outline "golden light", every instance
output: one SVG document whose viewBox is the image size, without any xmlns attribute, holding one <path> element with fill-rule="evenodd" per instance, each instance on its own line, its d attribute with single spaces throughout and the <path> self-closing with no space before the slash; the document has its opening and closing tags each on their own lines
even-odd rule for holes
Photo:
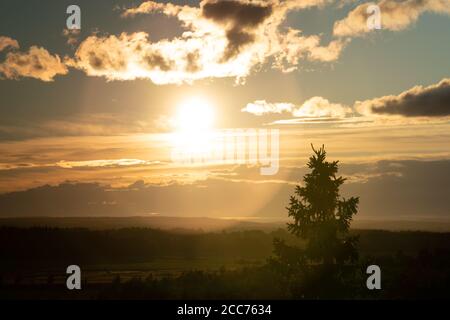
<svg viewBox="0 0 450 320">
<path fill-rule="evenodd" d="M 213 107 L 206 99 L 198 98 L 192 98 L 180 104 L 172 123 L 175 131 L 171 136 L 172 145 L 180 154 L 187 155 L 194 157 L 201 157 L 206 155 L 211 152 L 215 135 L 213 128 L 214 124 L 214 111 Z"/>
<path fill-rule="evenodd" d="M 177 130 L 183 132 L 187 133 L 198 132 L 203 132 L 212 129 L 214 122 L 214 114 L 212 106 L 205 100 L 199 98 L 195 98 L 186 101 L 181 104 L 178 108 L 177 113 L 175 120 L 175 126 Z"/>
</svg>

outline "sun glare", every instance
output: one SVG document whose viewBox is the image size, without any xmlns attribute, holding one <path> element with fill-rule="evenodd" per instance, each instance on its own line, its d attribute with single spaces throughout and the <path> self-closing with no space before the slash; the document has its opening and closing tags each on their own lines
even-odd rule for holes
<svg viewBox="0 0 450 320">
<path fill-rule="evenodd" d="M 175 130 L 171 137 L 173 147 L 184 155 L 188 154 L 196 156 L 201 156 L 211 152 L 214 133 L 213 127 L 214 125 L 214 110 L 212 106 L 207 100 L 198 98 L 191 98 L 193 99 L 186 100 L 178 106 L 176 114 L 173 120 L 173 126 Z"/>
<path fill-rule="evenodd" d="M 209 103 L 205 100 L 196 98 L 197 99 L 191 99 L 184 102 L 178 107 L 177 114 L 175 120 L 175 126 L 178 132 L 179 131 L 188 133 L 193 132 L 202 132 L 207 131 L 212 129 L 214 122 L 214 114 L 213 109 Z"/>
</svg>

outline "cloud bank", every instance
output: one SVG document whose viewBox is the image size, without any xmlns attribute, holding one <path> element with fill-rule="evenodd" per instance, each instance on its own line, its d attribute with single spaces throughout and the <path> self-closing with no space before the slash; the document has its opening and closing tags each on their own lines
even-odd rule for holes
<svg viewBox="0 0 450 320">
<path fill-rule="evenodd" d="M 334 0 L 230 0 L 226 1 L 212 0 L 201 0 L 198 6 L 183 5 L 146 1 L 137 6 L 125 9 L 121 13 L 122 18 L 129 19 L 137 15 L 152 14 L 160 14 L 177 19 L 184 30 L 179 36 L 152 42 L 147 32 L 122 33 L 115 35 L 100 35 L 95 33 L 80 42 L 79 32 L 62 31 L 69 45 L 76 49 L 74 56 L 62 59 L 57 55 L 50 54 L 46 49 L 36 46 L 29 48 L 28 52 L 18 52 L 19 44 L 13 39 L 0 35 L 0 51 L 10 49 L 5 60 L 0 65 L 1 76 L 5 79 L 18 79 L 22 77 L 29 77 L 45 81 L 52 81 L 56 75 L 67 75 L 69 67 L 84 71 L 88 76 L 105 77 L 108 81 L 123 80 L 148 79 L 158 85 L 191 83 L 197 80 L 216 78 L 234 78 L 237 83 L 243 83 L 252 72 L 263 66 L 270 64 L 272 68 L 287 72 L 291 72 L 299 68 L 302 61 L 308 61 L 329 63 L 338 60 L 340 56 L 353 37 L 367 34 L 368 3 L 361 4 L 351 11 L 346 18 L 335 23 L 333 33 L 335 38 L 324 44 L 321 35 L 306 35 L 300 30 L 284 26 L 288 13 L 313 7 L 321 8 L 335 2 Z M 422 13 L 429 12 L 450 14 L 450 2 L 446 0 L 383 0 L 378 2 L 381 10 L 383 28 L 396 31 L 405 29 L 417 20 Z"/>
<path fill-rule="evenodd" d="M 161 214 L 183 216 L 237 217 L 248 216 L 285 218 L 287 214 L 285 208 L 295 187 L 291 182 L 298 182 L 307 170 L 305 167 L 291 168 L 292 181 L 255 183 L 248 181 L 251 173 L 238 168 L 231 179 L 217 179 L 211 178 L 189 184 L 174 183 L 163 185 L 151 184 L 139 181 L 121 188 L 117 188 L 96 183 L 62 183 L 54 186 L 46 185 L 22 191 L 0 194 L 0 216 L 24 217 L 25 216 L 133 216 L 157 212 Z M 448 218 L 448 193 L 450 189 L 450 160 L 428 161 L 389 161 L 366 164 L 342 164 L 340 172 L 350 180 L 341 188 L 344 196 L 360 195 L 360 218 L 399 219 Z"/>
<path fill-rule="evenodd" d="M 29 48 L 28 52 L 18 52 L 19 45 L 16 40 L 6 37 L 0 37 L 0 51 L 1 51 L 7 48 L 13 49 L 6 54 L 6 58 L 0 65 L 0 78 L 11 79 L 18 79 L 22 77 L 26 77 L 33 78 L 48 82 L 53 80 L 56 75 L 64 75 L 68 73 L 68 68 L 58 55 L 51 55 L 46 49 L 37 46 L 33 46 Z"/>
<path fill-rule="evenodd" d="M 404 30 L 412 24 L 416 22 L 422 13 L 429 12 L 445 14 L 450 14 L 450 1 L 446 0 L 383 0 L 376 3 L 380 7 L 382 22 L 382 29 L 394 31 Z M 358 6 L 348 14 L 346 18 L 335 23 L 333 32 L 335 36 L 361 36 L 371 31 L 367 26 L 368 13 L 367 12 L 368 6 L 374 3 L 370 2 Z"/>
<path fill-rule="evenodd" d="M 198 7 L 185 6 L 147 1 L 136 7 L 126 9 L 121 16 L 125 18 L 131 18 L 139 14 L 152 14 L 157 13 L 177 18 L 185 30 L 180 37 L 152 42 L 146 32 L 128 33 L 105 36 L 92 35 L 82 42 L 78 48 L 73 59 L 68 60 L 70 66 L 83 70 L 90 76 L 98 76 L 113 80 L 149 79 L 156 84 L 170 84 L 191 83 L 197 79 L 234 77 L 239 84 L 256 68 L 266 63 L 273 57 L 273 67 L 288 72 L 295 70 L 302 59 L 314 61 L 329 62 L 336 61 L 348 41 L 340 39 L 332 41 L 327 46 L 321 46 L 321 36 L 302 36 L 300 30 L 289 29 L 286 33 L 281 26 L 289 12 L 315 6 L 320 6 L 333 2 L 325 0 L 293 1 L 281 1 L 277 0 L 263 1 L 232 0 L 228 1 L 203 0 Z"/>
<path fill-rule="evenodd" d="M 291 103 L 269 103 L 264 100 L 260 100 L 247 104 L 241 111 L 253 114 L 259 116 L 266 114 L 273 114 L 287 112 L 291 113 L 291 115 L 297 118 L 332 118 L 334 119 L 345 118 L 353 113 L 352 109 L 350 107 L 336 103 L 332 103 L 328 100 L 322 97 L 317 96 L 309 99 L 301 105 L 297 106 Z"/>
<path fill-rule="evenodd" d="M 444 78 L 439 83 L 426 86 L 416 86 L 397 95 L 391 95 L 379 97 L 362 101 L 356 101 L 352 107 L 337 103 L 333 103 L 322 97 L 317 96 L 309 99 L 299 106 L 289 102 L 277 103 L 270 103 L 263 100 L 258 100 L 248 104 L 240 111 L 259 116 L 273 114 L 290 113 L 295 118 L 284 120 L 277 120 L 271 124 L 288 124 L 303 123 L 303 120 L 312 120 L 317 122 L 319 120 L 348 120 L 345 122 L 359 122 L 364 123 L 369 122 L 399 124 L 407 123 L 436 121 L 444 122 L 449 120 L 450 114 L 450 79 Z"/>
<path fill-rule="evenodd" d="M 391 95 L 356 103 L 355 108 L 361 113 L 367 115 L 395 115 L 407 117 L 443 117 L 450 116 L 450 79 L 442 79 L 439 83 L 425 87 L 423 86 L 416 86 L 398 95 Z"/>
</svg>

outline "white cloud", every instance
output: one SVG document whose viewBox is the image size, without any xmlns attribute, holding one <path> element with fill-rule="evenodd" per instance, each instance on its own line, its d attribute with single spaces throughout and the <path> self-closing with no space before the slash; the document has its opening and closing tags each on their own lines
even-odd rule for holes
<svg viewBox="0 0 450 320">
<path fill-rule="evenodd" d="M 426 12 L 443 13 L 450 14 L 450 0 L 445 0 L 382 0 L 377 3 L 381 10 L 382 28 L 388 30 L 397 31 L 405 29 L 413 23 L 417 21 L 420 15 Z M 334 26 L 334 35 L 339 36 L 362 36 L 370 31 L 367 26 L 367 21 L 368 17 L 367 10 L 368 6 L 374 3 L 370 2 L 359 5 L 349 13 L 347 17 L 342 20 L 336 22 Z"/>
<path fill-rule="evenodd" d="M 349 115 L 353 114 L 353 110 L 349 107 L 344 105 L 330 102 L 324 98 L 316 96 L 309 99 L 299 106 L 297 106 L 291 103 L 269 103 L 264 100 L 259 100 L 249 104 L 240 111 L 251 113 L 258 116 L 265 114 L 269 114 L 289 112 L 296 118 L 311 118 L 316 119 L 331 118 L 335 119 L 348 117 Z"/>
<path fill-rule="evenodd" d="M 352 109 L 350 107 L 342 105 L 343 104 L 332 103 L 328 100 L 324 98 L 316 96 L 316 97 L 311 98 L 302 104 L 300 107 L 293 110 L 293 115 L 296 117 L 316 117 L 343 118 L 347 116 L 352 113 Z"/>
<path fill-rule="evenodd" d="M 296 69 L 301 60 L 307 59 L 307 60 L 312 61 L 331 62 L 337 60 L 343 50 L 349 42 L 349 39 L 340 39 L 331 41 L 327 46 L 320 46 L 321 39 L 318 35 L 302 36 L 300 30 L 293 29 L 289 29 L 287 33 L 279 35 L 278 43 L 279 47 L 278 51 L 275 55 L 275 62 L 274 67 L 281 69 L 287 73 Z"/>
<path fill-rule="evenodd" d="M 330 42 L 327 46 L 320 46 L 320 36 L 301 37 L 299 30 L 290 29 L 286 35 L 281 26 L 288 12 L 315 6 L 321 6 L 332 2 L 331 0 L 285 1 L 274 0 L 262 1 L 254 1 L 240 0 L 224 1 L 202 0 L 198 7 L 185 6 L 147 1 L 136 7 L 127 9 L 121 14 L 125 19 L 140 14 L 151 14 L 157 12 L 177 18 L 185 29 L 181 35 L 172 39 L 165 39 L 155 42 L 151 42 L 146 32 L 105 36 L 92 35 L 80 44 L 74 59 L 69 60 L 70 65 L 85 71 L 88 75 L 105 77 L 109 80 L 149 79 L 156 84 L 189 83 L 199 79 L 233 77 L 238 83 L 244 81 L 254 68 L 267 62 L 273 56 L 276 62 L 274 67 L 287 71 L 293 71 L 302 59 L 328 62 L 337 60 L 341 51 L 347 42 L 341 39 Z M 295 45 L 285 39 L 287 37 L 295 41 Z"/>
<path fill-rule="evenodd" d="M 295 105 L 290 103 L 269 103 L 264 100 L 258 100 L 254 102 L 248 104 L 240 111 L 253 114 L 259 116 L 266 114 L 289 112 L 291 112 L 295 107 Z"/>
</svg>

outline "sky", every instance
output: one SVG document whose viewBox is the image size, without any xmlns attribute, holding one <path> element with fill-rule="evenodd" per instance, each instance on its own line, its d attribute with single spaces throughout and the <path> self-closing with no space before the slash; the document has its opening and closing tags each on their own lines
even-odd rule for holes
<svg viewBox="0 0 450 320">
<path fill-rule="evenodd" d="M 450 0 L 383 0 L 379 1 L 333 0 L 125 1 L 39 1 L 3 0 L 0 6 L 0 216 L 113 216 L 154 215 L 282 219 L 288 216 L 285 208 L 294 189 L 307 171 L 306 164 L 314 146 L 325 145 L 330 160 L 340 160 L 340 173 L 348 179 L 342 189 L 343 196 L 360 196 L 360 209 L 356 219 L 391 220 L 450 219 L 450 167 Z M 268 144 L 279 141 L 276 168 L 270 175 L 262 175 L 263 161 L 227 161 L 192 163 L 174 161 L 174 149 L 186 152 L 203 152 L 219 147 L 231 135 L 235 141 L 247 141 L 253 132 L 279 135 L 266 140 Z M 80 9 L 80 29 L 69 29 L 67 8 L 75 3 Z M 380 17 L 380 28 L 371 28 L 368 23 Z M 377 5 L 379 15 L 369 10 L 371 5 Z"/>
</svg>

